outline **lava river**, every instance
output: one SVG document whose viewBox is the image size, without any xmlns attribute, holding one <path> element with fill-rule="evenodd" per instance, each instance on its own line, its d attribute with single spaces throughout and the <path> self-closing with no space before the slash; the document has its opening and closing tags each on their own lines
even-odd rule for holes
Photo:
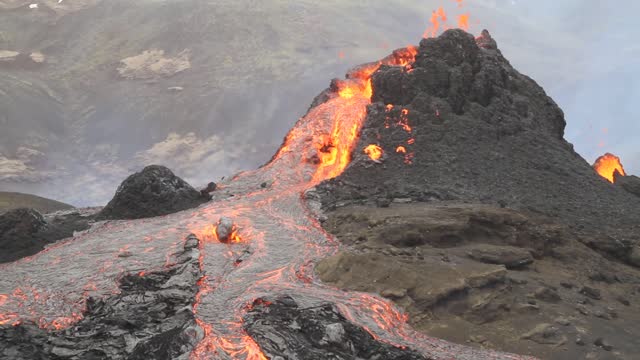
<svg viewBox="0 0 640 360">
<path fill-rule="evenodd" d="M 313 274 L 313 262 L 337 252 L 338 243 L 321 228 L 314 215 L 319 204 L 311 199 L 312 188 L 321 181 L 339 175 L 348 164 L 371 99 L 370 75 L 382 64 L 409 67 L 417 50 L 410 47 L 399 51 L 379 62 L 363 66 L 351 72 L 347 79 L 339 82 L 327 101 L 315 107 L 290 130 L 282 147 L 269 164 L 257 170 L 240 174 L 222 184 L 214 200 L 196 209 L 151 219 L 99 223 L 87 232 L 51 247 L 37 255 L 0 267 L 0 326 L 18 325 L 22 322 L 34 322 L 43 328 L 53 330 L 70 326 L 80 319 L 88 297 L 105 297 L 118 292 L 118 279 L 128 273 L 143 274 L 172 264 L 187 235 L 193 232 L 202 240 L 200 266 L 205 275 L 198 283 L 199 289 L 193 308 L 198 324 L 204 331 L 204 337 L 190 356 L 194 359 L 268 359 L 243 329 L 242 317 L 256 298 L 290 295 L 302 306 L 314 306 L 328 301 L 334 303 L 347 318 L 364 328 L 381 341 L 415 349 L 434 359 L 519 359 L 523 357 L 470 348 L 427 337 L 415 332 L 408 326 L 406 317 L 388 301 L 370 294 L 343 291 L 321 284 Z M 215 238 L 214 225 L 223 215 L 237 223 L 239 239 L 225 245 Z M 266 181 L 270 186 L 260 187 Z"/>
</svg>

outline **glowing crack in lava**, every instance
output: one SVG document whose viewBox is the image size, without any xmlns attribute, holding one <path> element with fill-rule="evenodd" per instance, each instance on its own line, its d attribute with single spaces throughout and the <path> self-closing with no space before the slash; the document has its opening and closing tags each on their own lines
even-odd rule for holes
<svg viewBox="0 0 640 360">
<path fill-rule="evenodd" d="M 595 161 L 593 167 L 599 175 L 603 177 L 613 184 L 615 180 L 614 175 L 615 171 L 618 171 L 619 174 L 624 176 L 626 174 L 622 165 L 620 158 L 610 153 L 606 153 Z"/>
<path fill-rule="evenodd" d="M 321 283 L 314 277 L 313 264 L 319 259 L 334 254 L 339 246 L 323 229 L 313 215 L 319 204 L 304 200 L 308 190 L 324 180 L 340 175 L 351 160 L 372 94 L 371 76 L 381 65 L 402 66 L 408 72 L 418 49 L 410 47 L 398 50 L 383 60 L 356 68 L 337 87 L 325 102 L 315 107 L 294 126 L 271 162 L 258 170 L 242 173 L 223 183 L 220 197 L 198 208 L 166 216 L 148 219 L 99 223 L 85 233 L 55 245 L 36 255 L 0 267 L 0 326 L 13 326 L 30 321 L 50 330 L 68 327 L 81 318 L 88 297 L 100 298 L 118 294 L 117 280 L 124 274 L 142 274 L 174 264 L 188 234 L 194 233 L 201 241 L 199 265 L 204 275 L 197 283 L 198 289 L 192 309 L 204 336 L 191 354 L 191 359 L 233 359 L 266 360 L 257 343 L 243 330 L 243 317 L 256 299 L 288 295 L 294 297 L 299 306 L 316 306 L 329 301 L 337 306 L 344 316 L 382 341 L 423 352 L 433 359 L 520 359 L 524 357 L 459 346 L 417 333 L 407 324 L 407 317 L 386 300 L 374 295 L 342 291 Z M 218 240 L 215 227 L 223 216 L 233 220 L 235 226 L 231 242 L 223 243 Z M 410 132 L 405 112 L 400 109 L 401 126 Z M 414 144 L 413 137 L 406 144 Z M 124 250 L 129 256 L 121 256 Z"/>
</svg>

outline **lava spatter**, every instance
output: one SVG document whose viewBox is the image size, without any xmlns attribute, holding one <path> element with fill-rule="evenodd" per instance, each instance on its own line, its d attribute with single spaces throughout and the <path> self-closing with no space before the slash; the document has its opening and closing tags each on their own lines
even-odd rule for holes
<svg viewBox="0 0 640 360">
<path fill-rule="evenodd" d="M 610 153 L 606 153 L 606 154 L 598 158 L 594 163 L 593 167 L 599 175 L 608 180 L 609 182 L 614 183 L 615 181 L 615 177 L 614 175 L 616 171 L 621 175 L 626 175 L 624 168 L 621 162 L 620 158 Z"/>
</svg>

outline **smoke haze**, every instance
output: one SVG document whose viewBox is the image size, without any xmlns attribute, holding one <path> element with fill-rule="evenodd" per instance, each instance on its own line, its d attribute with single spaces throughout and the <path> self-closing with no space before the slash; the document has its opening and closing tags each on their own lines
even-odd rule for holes
<svg viewBox="0 0 640 360">
<path fill-rule="evenodd" d="M 627 2 L 622 6 L 599 1 L 554 1 L 466 0 L 460 9 L 455 0 L 425 1 L 396 0 L 355 2 L 339 1 L 197 1 L 193 0 L 153 1 L 41 1 L 38 9 L 28 9 L 30 2 L 0 0 L 0 51 L 14 51 L 26 54 L 41 53 L 46 59 L 43 65 L 33 68 L 19 65 L 0 67 L 0 190 L 28 192 L 81 206 L 106 204 L 126 175 L 152 163 L 167 165 L 195 186 L 264 164 L 276 151 L 288 129 L 303 115 L 314 97 L 336 77 L 342 77 L 349 67 L 381 58 L 396 48 L 418 43 L 433 10 L 443 5 L 449 16 L 449 26 L 455 26 L 455 15 L 469 13 L 470 32 L 476 34 L 487 27 L 515 68 L 539 82 L 565 112 L 567 123 L 566 137 L 589 163 L 607 151 L 620 156 L 628 174 L 640 174 L 640 149 L 637 145 L 640 122 L 632 108 L 638 96 L 640 49 L 634 15 L 640 8 L 639 3 Z M 147 58 L 140 55 L 153 49 L 162 50 Z"/>
</svg>

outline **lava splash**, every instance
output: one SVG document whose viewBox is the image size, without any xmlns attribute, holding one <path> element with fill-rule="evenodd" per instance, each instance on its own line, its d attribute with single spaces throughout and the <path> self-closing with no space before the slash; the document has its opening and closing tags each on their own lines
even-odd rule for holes
<svg viewBox="0 0 640 360">
<path fill-rule="evenodd" d="M 593 167 L 599 175 L 608 180 L 609 182 L 614 183 L 615 181 L 615 177 L 614 175 L 616 171 L 621 175 L 624 176 L 626 175 L 624 168 L 621 162 L 620 158 L 610 153 L 606 153 L 595 161 Z"/>
</svg>

